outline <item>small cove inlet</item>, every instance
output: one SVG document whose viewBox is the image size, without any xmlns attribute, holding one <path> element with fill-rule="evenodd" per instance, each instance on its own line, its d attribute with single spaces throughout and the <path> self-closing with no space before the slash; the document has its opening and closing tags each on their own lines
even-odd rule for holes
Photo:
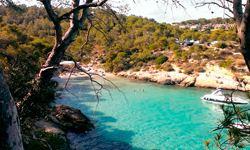
<svg viewBox="0 0 250 150">
<path fill-rule="evenodd" d="M 95 98 L 95 94 L 91 86 L 89 81 L 83 78 L 72 78 L 68 86 L 68 90 L 78 96 L 78 98 L 64 90 L 61 95 L 56 101 L 56 104 L 66 105 L 80 109 L 91 120 L 95 123 L 96 129 L 87 133 L 77 134 L 67 133 L 68 138 L 72 141 L 72 146 L 78 150 L 87 149 L 133 149 L 137 150 L 158 149 L 204 149 L 204 140 L 211 138 L 213 136 L 210 132 L 215 126 L 215 122 L 223 116 L 219 106 L 213 104 L 209 104 L 200 99 L 203 95 L 211 92 L 211 89 L 205 89 L 193 87 L 186 88 L 170 85 L 161 85 L 153 83 L 144 82 L 117 77 L 112 77 L 111 79 L 126 96 L 126 97 L 113 86 L 101 80 L 99 81 L 104 84 L 109 88 L 110 92 L 103 90 L 100 96 L 100 102 L 96 109 L 97 101 Z"/>
</svg>

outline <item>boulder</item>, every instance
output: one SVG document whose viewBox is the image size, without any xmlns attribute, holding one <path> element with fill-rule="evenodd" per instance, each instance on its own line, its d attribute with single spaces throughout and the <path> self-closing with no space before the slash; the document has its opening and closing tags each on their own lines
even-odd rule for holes
<svg viewBox="0 0 250 150">
<path fill-rule="evenodd" d="M 79 109 L 74 108 L 67 106 L 61 105 L 63 106 L 57 106 L 53 107 L 51 112 L 49 116 L 48 116 L 50 120 L 60 126 L 61 129 L 65 131 L 69 131 L 69 130 L 76 133 L 81 133 L 83 132 L 92 130 L 94 128 L 94 124 L 83 114 L 81 112 Z"/>
<path fill-rule="evenodd" d="M 157 83 L 165 85 L 171 85 L 176 84 L 170 79 L 172 78 L 164 78 L 166 79 L 161 79 L 157 80 Z"/>
<path fill-rule="evenodd" d="M 195 80 L 196 82 L 196 77 L 192 76 L 190 76 L 188 77 L 180 83 L 180 86 L 185 87 L 194 86 Z"/>
<path fill-rule="evenodd" d="M 180 73 L 175 73 L 177 74 L 172 74 L 171 76 L 171 80 L 177 84 L 179 84 L 183 81 L 188 77 L 188 75 Z"/>
<path fill-rule="evenodd" d="M 150 78 L 147 76 L 139 76 L 138 79 L 144 81 L 150 81 Z"/>
</svg>

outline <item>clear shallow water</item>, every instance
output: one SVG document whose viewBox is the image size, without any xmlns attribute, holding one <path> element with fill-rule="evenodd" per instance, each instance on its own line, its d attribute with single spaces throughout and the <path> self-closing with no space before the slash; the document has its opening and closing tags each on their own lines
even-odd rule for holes
<svg viewBox="0 0 250 150">
<path fill-rule="evenodd" d="M 218 119 L 222 117 L 222 113 L 217 105 L 204 102 L 199 98 L 204 95 L 211 92 L 211 89 L 193 88 L 184 88 L 176 86 L 159 85 L 152 83 L 148 83 L 122 78 L 115 77 L 111 80 L 125 93 L 126 97 L 111 85 L 107 85 L 113 97 L 107 91 L 103 91 L 100 97 L 101 101 L 98 105 L 94 115 L 93 114 L 97 104 L 93 90 L 88 81 L 78 78 L 71 80 L 68 89 L 72 92 L 78 95 L 78 99 L 68 92 L 64 91 L 60 98 L 55 103 L 62 104 L 78 108 L 94 122 L 97 126 L 95 130 L 84 134 L 76 135 L 72 133 L 68 133 L 68 137 L 73 141 L 72 145 L 77 149 L 163 149 L 204 149 L 204 140 L 212 137 L 211 130 L 215 127 L 214 124 Z"/>
</svg>

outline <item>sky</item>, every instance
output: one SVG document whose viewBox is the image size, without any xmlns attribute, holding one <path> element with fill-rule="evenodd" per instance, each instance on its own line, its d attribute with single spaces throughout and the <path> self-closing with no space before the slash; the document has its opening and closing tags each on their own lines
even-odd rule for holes
<svg viewBox="0 0 250 150">
<path fill-rule="evenodd" d="M 131 9 L 128 14 L 138 15 L 141 16 L 155 19 L 157 22 L 161 23 L 165 22 L 167 23 L 180 22 L 186 20 L 196 19 L 203 18 L 209 19 L 218 17 L 222 17 L 222 18 L 226 17 L 224 14 L 224 10 L 218 7 L 214 6 L 210 9 L 206 6 L 200 7 L 201 8 L 196 8 L 191 4 L 190 0 L 188 0 L 181 3 L 186 7 L 186 11 L 185 12 L 183 8 L 178 8 L 164 5 L 159 2 L 157 3 L 153 0 L 147 0 L 142 1 L 139 3 L 135 3 L 131 0 L 127 0 L 127 2 L 130 1 L 129 5 Z"/>
<path fill-rule="evenodd" d="M 121 0 L 123 5 L 124 3 L 128 4 L 130 9 L 131 10 L 127 12 L 127 15 L 133 15 L 156 19 L 157 22 L 162 23 L 164 22 L 167 23 L 179 22 L 187 20 L 203 18 L 209 19 L 213 18 L 220 17 L 224 18 L 225 17 L 223 9 L 215 6 L 213 6 L 210 10 L 207 5 L 199 8 L 196 8 L 192 5 L 191 0 L 184 0 L 180 2 L 185 6 L 186 10 L 184 12 L 184 9 L 179 7 L 180 8 L 177 8 L 173 6 L 168 5 L 164 5 L 160 0 L 156 3 L 157 0 Z M 38 2 L 34 0 L 19 0 L 20 3 L 24 3 L 27 5 L 31 5 L 38 4 Z M 115 0 L 110 1 L 114 3 Z"/>
</svg>

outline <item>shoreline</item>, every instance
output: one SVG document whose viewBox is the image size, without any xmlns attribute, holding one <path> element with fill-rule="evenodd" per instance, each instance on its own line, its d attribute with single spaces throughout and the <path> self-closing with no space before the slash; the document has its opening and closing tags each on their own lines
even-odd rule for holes
<svg viewBox="0 0 250 150">
<path fill-rule="evenodd" d="M 160 71 L 156 71 L 155 73 L 144 71 L 140 71 L 134 72 L 130 70 L 128 71 L 123 71 L 116 74 L 115 75 L 133 79 L 141 80 L 144 81 L 155 82 L 159 84 L 168 85 L 178 85 L 184 87 L 192 87 L 213 88 L 217 88 L 229 90 L 237 90 L 247 92 L 245 91 L 250 91 L 250 77 L 248 76 L 244 76 L 237 81 L 237 80 L 234 76 L 222 74 L 218 74 L 214 72 L 206 73 L 201 73 L 197 75 L 193 74 L 189 75 L 182 73 L 174 72 Z"/>
<path fill-rule="evenodd" d="M 239 78 L 237 77 L 231 72 L 218 68 L 212 68 L 216 70 L 209 70 L 203 73 L 193 74 L 188 75 L 183 73 L 179 73 L 178 70 L 169 72 L 167 71 L 154 70 L 152 71 L 137 71 L 135 72 L 131 70 L 123 71 L 122 71 L 118 73 L 114 73 L 106 72 L 104 76 L 102 77 L 107 78 L 114 76 L 126 77 L 127 78 L 145 81 L 150 82 L 154 82 L 159 84 L 168 85 L 178 85 L 184 87 L 195 87 L 208 88 L 212 88 L 216 89 L 217 88 L 229 90 L 237 90 L 247 92 L 245 91 L 250 91 L 250 76 L 243 76 Z M 77 72 L 79 73 L 73 73 L 70 78 L 88 77 L 85 73 L 81 72 Z M 64 79 L 68 78 L 70 74 L 71 73 L 64 73 L 66 74 L 61 74 L 57 77 Z M 97 72 L 88 72 L 95 77 L 100 77 L 103 75 L 101 75 Z"/>
</svg>

